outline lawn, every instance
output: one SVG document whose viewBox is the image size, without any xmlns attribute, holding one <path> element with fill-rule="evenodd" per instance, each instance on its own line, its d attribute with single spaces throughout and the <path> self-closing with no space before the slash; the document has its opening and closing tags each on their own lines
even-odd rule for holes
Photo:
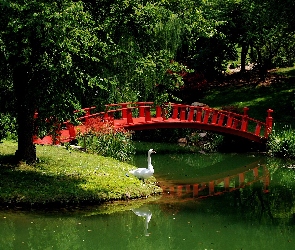
<svg viewBox="0 0 295 250">
<path fill-rule="evenodd" d="M 74 150 L 68 150 L 62 147 L 52 146 L 37 146 L 37 152 L 38 162 L 33 165 L 28 165 L 24 163 L 13 163 L 13 155 L 17 147 L 16 143 L 8 141 L 4 141 L 0 146 L 0 204 L 5 205 L 37 207 L 42 206 L 63 206 L 69 204 L 81 204 L 94 203 L 98 204 L 106 201 L 131 199 L 135 198 L 146 197 L 161 191 L 159 187 L 154 184 L 155 178 L 151 176 L 150 181 L 144 183 L 133 176 L 127 177 L 126 174 L 132 167 L 131 165 L 109 158 Z"/>
<path fill-rule="evenodd" d="M 295 76 L 295 68 L 286 68 L 284 69 L 276 70 L 269 73 L 268 77 L 264 83 L 258 82 L 251 82 L 252 80 L 245 82 L 245 80 L 240 84 L 231 84 L 215 87 L 209 90 L 204 97 L 200 101 L 207 104 L 211 107 L 216 108 L 221 108 L 225 106 L 234 106 L 238 108 L 249 107 L 249 116 L 262 121 L 265 121 L 268 109 L 272 109 L 275 126 L 278 128 L 282 128 L 286 125 L 290 125 L 295 128 Z"/>
</svg>

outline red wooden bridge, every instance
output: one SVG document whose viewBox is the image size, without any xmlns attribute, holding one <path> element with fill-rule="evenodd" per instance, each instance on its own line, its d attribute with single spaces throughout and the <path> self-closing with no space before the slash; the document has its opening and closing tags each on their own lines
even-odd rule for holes
<svg viewBox="0 0 295 250">
<path fill-rule="evenodd" d="M 73 126 L 70 122 L 65 122 L 65 128 L 58 131 L 58 138 L 53 142 L 50 136 L 40 139 L 35 136 L 33 140 L 35 144 L 57 144 L 67 142 L 75 139 L 78 130 L 84 132 L 91 120 L 99 118 L 102 121 L 108 122 L 111 121 L 115 127 L 121 127 L 130 130 L 142 130 L 168 128 L 189 128 L 201 130 L 212 131 L 224 134 L 229 134 L 245 138 L 254 142 L 265 143 L 272 129 L 273 120 L 272 115 L 273 110 L 268 109 L 265 122 L 259 121 L 249 117 L 248 114 L 249 108 L 244 107 L 244 114 L 239 114 L 228 111 L 211 108 L 207 106 L 194 106 L 181 104 L 169 103 L 160 106 L 156 105 L 152 102 L 137 102 L 135 103 L 123 103 L 106 105 L 106 108 L 104 112 L 95 113 L 95 107 L 85 108 L 85 115 L 80 117 L 81 125 L 77 126 Z"/>
</svg>

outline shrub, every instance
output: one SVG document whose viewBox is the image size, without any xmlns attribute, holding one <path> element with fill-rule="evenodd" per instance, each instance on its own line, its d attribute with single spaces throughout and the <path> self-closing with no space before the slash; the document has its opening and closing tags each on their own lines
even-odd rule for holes
<svg viewBox="0 0 295 250">
<path fill-rule="evenodd" d="M 0 141 L 4 139 L 9 139 L 16 140 L 17 136 L 16 127 L 16 118 L 10 115 L 11 114 L 6 114 L 0 113 Z"/>
<path fill-rule="evenodd" d="M 269 137 L 269 139 L 267 144 L 268 152 L 271 156 L 284 157 L 291 158 L 295 158 L 295 134 L 293 130 L 292 132 L 291 126 L 286 126 L 282 129 L 284 130 L 276 131 L 274 128 L 273 130 Z"/>
<path fill-rule="evenodd" d="M 122 161 L 129 161 L 135 152 L 135 148 L 132 142 L 132 134 L 128 131 L 123 128 L 116 128 L 112 122 L 107 122 L 102 120 L 98 118 L 91 118 L 87 123 L 86 130 L 84 133 L 80 132 L 77 137 L 78 143 L 81 146 L 88 152 L 92 153 L 96 153 L 100 155 L 113 158 Z"/>
</svg>

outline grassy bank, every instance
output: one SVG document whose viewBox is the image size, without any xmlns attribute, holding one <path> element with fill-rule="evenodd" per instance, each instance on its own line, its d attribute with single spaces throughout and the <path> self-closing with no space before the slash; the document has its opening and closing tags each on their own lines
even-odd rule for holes
<svg viewBox="0 0 295 250">
<path fill-rule="evenodd" d="M 265 81 L 261 82 L 254 76 L 245 75 L 244 77 L 234 74 L 225 79 L 223 83 L 218 86 L 213 87 L 208 91 L 206 93 L 204 98 L 198 101 L 208 104 L 211 108 L 234 107 L 242 110 L 243 107 L 249 107 L 249 116 L 262 121 L 265 121 L 268 109 L 274 110 L 273 115 L 274 120 L 277 130 L 284 129 L 285 125 L 295 127 L 295 104 L 294 100 L 295 94 L 295 75 L 294 77 L 295 67 L 280 69 L 269 72 Z"/>
<path fill-rule="evenodd" d="M 295 67 L 289 67 L 291 68 L 278 69 L 272 70 L 268 72 L 266 79 L 262 82 L 258 80 L 254 72 L 250 72 L 244 75 L 234 74 L 225 79 L 225 82 L 213 88 L 207 92 L 204 98 L 200 101 L 207 104 L 211 107 L 224 109 L 224 107 L 231 108 L 242 112 L 243 107 L 249 107 L 249 116 L 265 122 L 267 110 L 272 108 L 274 122 L 271 136 L 269 138 L 267 145 L 267 150 L 270 155 L 278 157 L 290 158 L 295 159 L 295 133 L 294 135 L 295 122 Z"/>
<path fill-rule="evenodd" d="M 30 207 L 51 206 L 62 206 L 66 205 L 94 203 L 98 204 L 107 201 L 145 197 L 160 192 L 160 188 L 154 185 L 155 178 L 151 177 L 150 181 L 145 184 L 133 176 L 127 177 L 126 174 L 133 166 L 113 159 L 100 156 L 54 146 L 37 146 L 37 156 L 39 160 L 35 165 L 28 165 L 24 163 L 17 164 L 13 162 L 13 155 L 17 147 L 16 143 L 8 141 L 4 141 L 0 146 L 0 204 L 7 206 L 26 206 Z"/>
</svg>

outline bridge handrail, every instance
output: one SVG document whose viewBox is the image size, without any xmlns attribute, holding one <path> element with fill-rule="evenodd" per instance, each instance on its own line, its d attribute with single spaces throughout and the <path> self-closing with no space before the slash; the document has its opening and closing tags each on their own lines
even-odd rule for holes
<svg viewBox="0 0 295 250">
<path fill-rule="evenodd" d="M 273 110 L 267 109 L 267 116 L 265 122 L 249 117 L 248 112 L 249 108 L 244 107 L 244 114 L 238 114 L 230 111 L 215 109 L 205 106 L 196 106 L 184 104 L 172 103 L 166 103 L 159 105 L 152 102 L 127 102 L 125 103 L 111 104 L 105 105 L 105 111 L 94 113 L 95 107 L 87 108 L 83 109 L 86 114 L 77 119 L 85 126 L 95 123 L 92 119 L 99 118 L 99 122 L 106 121 L 113 121 L 115 126 L 122 126 L 125 128 L 138 130 L 139 129 L 174 128 L 185 127 L 209 130 L 212 130 L 216 132 L 233 134 L 239 136 L 258 142 L 265 142 L 272 129 L 273 120 L 272 115 Z M 75 131 L 74 125 L 70 124 L 67 120 L 64 124 L 70 132 L 70 138 L 74 137 Z M 38 113 L 35 113 L 34 118 L 38 118 Z M 58 127 L 58 130 L 62 128 Z"/>
<path fill-rule="evenodd" d="M 215 109 L 205 106 L 194 106 L 185 104 L 171 103 L 165 103 L 160 106 L 156 105 L 152 102 L 128 102 L 126 103 L 111 104 L 105 105 L 106 109 L 105 112 L 101 112 L 93 115 L 92 117 L 99 116 L 103 116 L 108 119 L 114 119 L 114 113 L 121 112 L 121 115 L 118 115 L 119 119 L 127 119 L 129 123 L 133 123 L 133 118 L 140 117 L 146 117 L 146 121 L 151 121 L 151 110 L 155 109 L 156 113 L 155 114 L 156 118 L 169 119 L 179 119 L 185 121 L 195 122 L 195 121 L 207 124 L 217 125 L 221 127 L 223 126 L 242 131 L 251 133 L 260 136 L 262 127 L 264 130 L 264 137 L 267 137 L 271 131 L 272 123 L 272 118 L 271 116 L 272 110 L 268 110 L 268 116 L 265 123 L 248 116 L 248 112 L 249 108 L 245 107 L 244 110 L 244 114 L 240 114 L 229 111 Z M 248 131 L 248 126 L 249 122 L 256 124 L 255 131 L 253 132 Z M 198 118 L 190 117 L 190 112 L 200 112 L 199 116 Z M 166 117 L 169 106 L 171 108 L 172 112 L 169 117 Z M 137 115 L 132 114 L 132 110 L 135 110 L 138 109 Z M 201 117 L 201 113 L 206 113 L 205 118 Z M 111 107 L 116 109 L 108 109 Z M 220 118 L 221 114 L 224 117 Z M 223 123 L 227 120 L 227 123 Z M 211 120 L 209 120 L 211 116 Z"/>
</svg>

